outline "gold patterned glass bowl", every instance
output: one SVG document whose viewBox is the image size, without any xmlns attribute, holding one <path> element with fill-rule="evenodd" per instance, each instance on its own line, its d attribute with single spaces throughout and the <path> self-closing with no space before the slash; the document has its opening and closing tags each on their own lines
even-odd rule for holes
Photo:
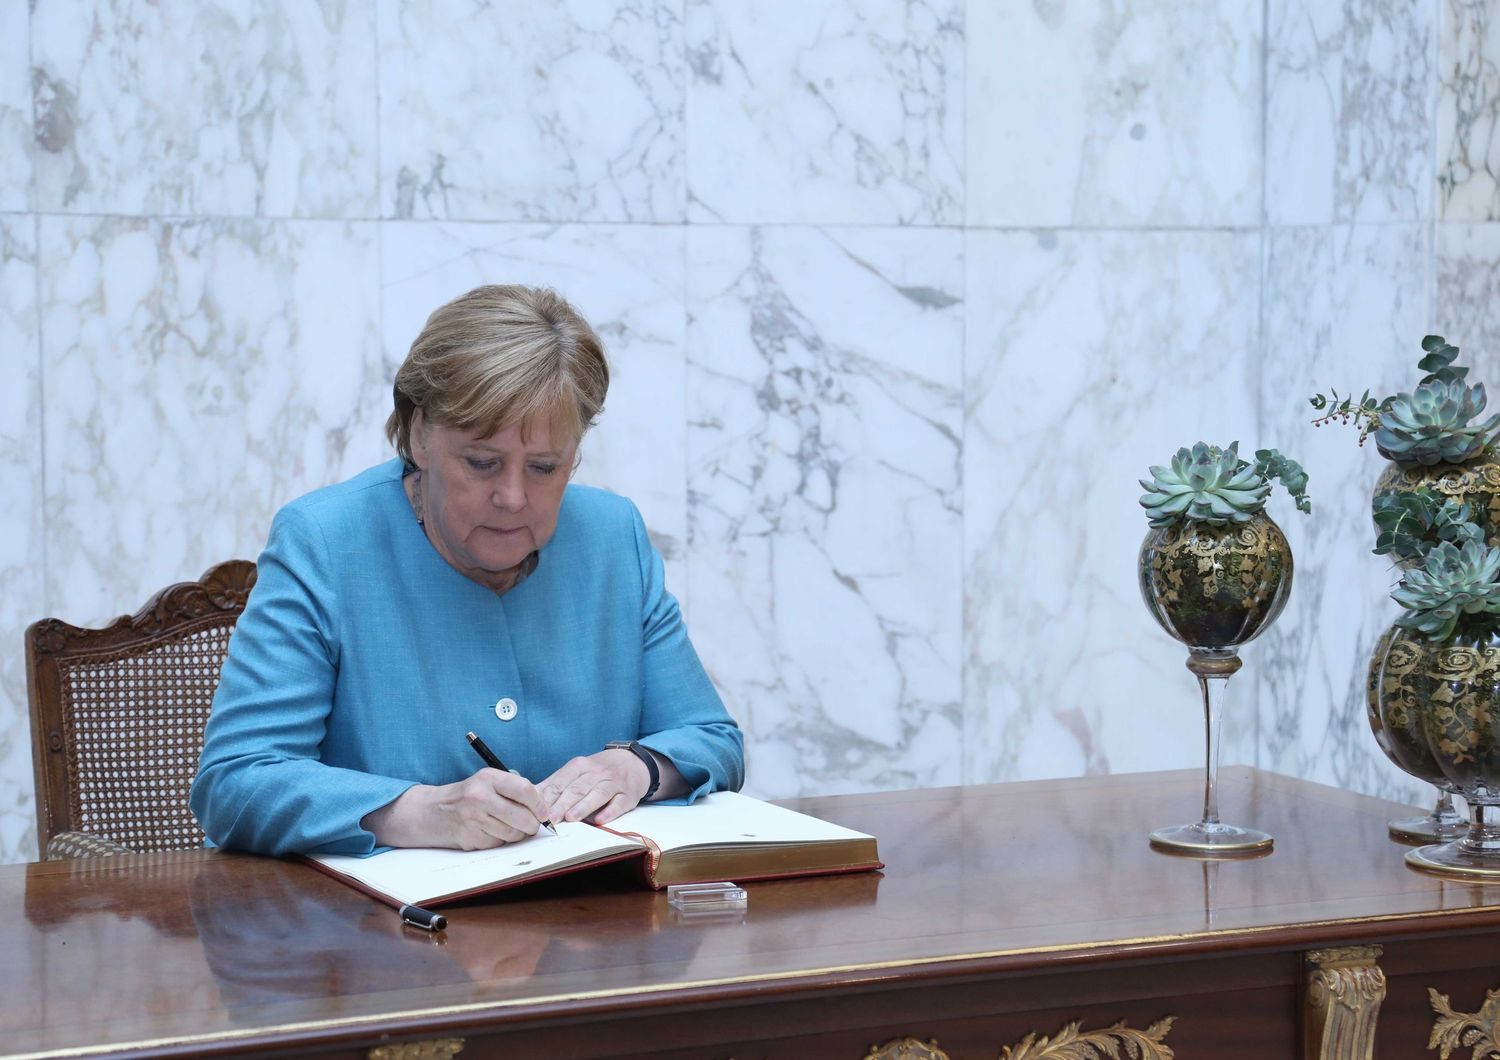
<svg viewBox="0 0 1500 1060">
<path fill-rule="evenodd" d="M 1145 604 L 1165 631 L 1188 647 L 1187 666 L 1198 679 L 1205 720 L 1205 787 L 1203 819 L 1199 822 L 1153 830 L 1151 844 L 1169 852 L 1211 857 L 1255 855 L 1270 850 L 1274 839 L 1263 831 L 1222 823 L 1218 815 L 1216 788 L 1220 724 L 1228 678 L 1241 667 L 1237 649 L 1263 632 L 1284 608 L 1293 578 L 1292 554 L 1283 532 L 1270 517 L 1260 511 L 1247 522 L 1218 528 L 1190 521 L 1150 530 L 1141 547 L 1138 562 L 1139 585 Z"/>
<path fill-rule="evenodd" d="M 1442 773 L 1427 746 L 1418 716 L 1394 694 L 1387 702 L 1380 697 L 1380 679 L 1386 655 L 1392 640 L 1401 630 L 1394 624 L 1381 636 L 1372 654 L 1367 672 L 1366 691 L 1367 717 L 1377 744 L 1390 761 L 1405 772 L 1436 787 L 1439 795 L 1432 811 L 1426 814 L 1388 820 L 1388 831 L 1392 838 L 1405 843 L 1428 844 L 1456 839 L 1467 831 L 1467 820 L 1455 810 L 1452 797 L 1457 791 Z"/>
<path fill-rule="evenodd" d="M 1487 544 L 1500 546 L 1500 460 L 1491 454 L 1482 458 L 1459 464 L 1441 463 L 1430 465 L 1389 463 L 1379 476 L 1372 492 L 1372 507 L 1383 495 L 1405 493 L 1427 489 L 1440 499 L 1469 505 L 1472 520 L 1485 527 Z"/>
<path fill-rule="evenodd" d="M 1500 633 L 1472 634 L 1434 643 L 1399 629 L 1392 637 L 1381 668 L 1379 698 L 1388 736 L 1410 746 L 1404 749 L 1411 759 L 1432 762 L 1446 782 L 1469 804 L 1470 820 L 1466 834 L 1451 842 L 1425 846 L 1408 852 L 1406 859 L 1412 866 L 1451 877 L 1500 879 Z"/>
<path fill-rule="evenodd" d="M 1385 496 L 1427 490 L 1441 500 L 1468 506 L 1471 518 L 1484 527 L 1487 544 L 1500 546 L 1500 459 L 1488 451 L 1482 457 L 1463 463 L 1412 464 L 1388 463 L 1377 480 L 1372 493 L 1372 511 Z M 1411 742 L 1395 740 L 1383 730 L 1376 693 L 1379 671 L 1392 632 L 1388 631 L 1377 645 L 1370 662 L 1367 690 L 1368 716 L 1379 747 L 1398 767 L 1433 784 L 1439 792 L 1432 812 L 1388 821 L 1389 834 L 1401 842 L 1424 844 L 1452 840 L 1466 833 L 1468 822 L 1453 808 L 1453 787 L 1438 772 L 1425 750 L 1416 753 Z M 1415 558 L 1394 561 L 1401 569 L 1408 569 L 1417 562 Z"/>
</svg>

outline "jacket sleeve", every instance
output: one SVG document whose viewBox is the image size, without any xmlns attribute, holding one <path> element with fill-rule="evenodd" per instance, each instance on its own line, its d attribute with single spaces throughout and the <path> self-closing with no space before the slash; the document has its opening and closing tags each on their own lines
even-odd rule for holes
<svg viewBox="0 0 1500 1060">
<path fill-rule="evenodd" d="M 663 560 L 651 542 L 639 512 L 632 506 L 633 524 L 642 583 L 643 702 L 640 743 L 672 761 L 692 789 L 685 797 L 662 801 L 689 803 L 715 790 L 738 790 L 744 782 L 743 734 L 726 709 L 690 641 L 676 598 L 665 589 Z"/>
<path fill-rule="evenodd" d="M 361 854 L 375 849 L 375 836 L 358 824 L 364 815 L 393 800 L 414 783 L 330 766 L 320 762 L 320 751 L 333 701 L 340 656 L 337 589 L 322 532 L 314 520 L 294 507 L 277 513 L 267 546 L 258 561 L 257 581 L 232 636 L 206 729 L 199 769 L 191 790 L 190 807 L 213 845 L 273 855 L 307 852 Z"/>
</svg>

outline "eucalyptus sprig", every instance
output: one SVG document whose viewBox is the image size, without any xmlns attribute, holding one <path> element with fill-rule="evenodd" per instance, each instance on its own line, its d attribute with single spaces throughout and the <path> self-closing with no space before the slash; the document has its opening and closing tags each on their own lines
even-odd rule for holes
<svg viewBox="0 0 1500 1060">
<path fill-rule="evenodd" d="M 1375 399 L 1367 389 L 1358 399 L 1340 395 L 1331 387 L 1328 395 L 1319 392 L 1308 399 L 1312 407 L 1325 414 L 1312 421 L 1315 427 L 1334 422 L 1358 425 L 1360 446 L 1372 433 L 1382 456 L 1404 465 L 1466 462 L 1476 458 L 1500 442 L 1500 414 L 1481 421 L 1477 419 L 1487 403 L 1483 384 L 1465 385 L 1468 368 L 1454 363 L 1461 350 L 1438 335 L 1426 335 L 1421 342 L 1423 354 L 1417 365 L 1425 373 L 1414 390 Z"/>
<path fill-rule="evenodd" d="M 1318 427 L 1335 422 L 1345 425 L 1352 423 L 1359 427 L 1358 444 L 1362 446 L 1368 436 L 1379 428 L 1381 412 L 1389 408 L 1392 397 L 1376 400 L 1367 389 L 1357 401 L 1351 396 L 1341 397 L 1335 389 L 1330 388 L 1330 397 L 1318 392 L 1308 399 L 1313 408 L 1320 411 L 1327 409 L 1326 414 L 1312 421 L 1313 426 Z"/>
<path fill-rule="evenodd" d="M 1469 371 L 1468 367 L 1453 364 L 1461 350 L 1458 346 L 1448 343 L 1442 336 L 1428 335 L 1423 338 L 1421 345 L 1425 355 L 1418 363 L 1418 367 L 1427 373 L 1419 382 L 1420 385 L 1436 381 L 1448 383 L 1461 382 L 1465 379 Z"/>
<path fill-rule="evenodd" d="M 1473 521 L 1471 505 L 1436 495 L 1428 486 L 1407 492 L 1378 493 L 1373 503 L 1372 511 L 1377 533 L 1374 555 L 1392 555 L 1398 561 L 1420 560 L 1435 546 L 1445 541 L 1461 546 L 1469 540 L 1484 542 L 1484 530 Z"/>
<path fill-rule="evenodd" d="M 1291 496 L 1297 509 L 1304 513 L 1311 513 L 1311 501 L 1306 495 L 1308 480 L 1307 473 L 1298 462 L 1285 456 L 1275 449 L 1256 450 L 1255 473 L 1267 481 L 1278 480 Z"/>
</svg>

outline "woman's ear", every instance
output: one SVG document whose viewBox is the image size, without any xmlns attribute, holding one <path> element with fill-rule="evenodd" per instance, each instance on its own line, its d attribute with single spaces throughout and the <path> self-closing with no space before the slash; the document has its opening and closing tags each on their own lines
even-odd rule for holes
<svg viewBox="0 0 1500 1060">
<path fill-rule="evenodd" d="M 413 461 L 418 470 L 422 470 L 428 463 L 428 437 L 427 426 L 423 412 L 420 408 L 415 408 L 412 414 L 409 431 L 409 445 Z"/>
</svg>

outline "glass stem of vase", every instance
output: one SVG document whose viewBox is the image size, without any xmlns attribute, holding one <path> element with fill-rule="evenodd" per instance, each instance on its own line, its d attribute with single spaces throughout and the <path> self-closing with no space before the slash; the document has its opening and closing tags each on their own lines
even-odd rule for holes
<svg viewBox="0 0 1500 1060">
<path fill-rule="evenodd" d="M 1433 812 L 1433 817 L 1440 821 L 1458 820 L 1459 816 L 1454 806 L 1451 793 L 1439 787 L 1439 797 Z"/>
<path fill-rule="evenodd" d="M 1500 854 L 1500 817 L 1497 813 L 1497 805 L 1470 799 L 1470 823 L 1468 833 L 1462 842 L 1462 846 L 1473 852 L 1492 857 Z"/>
<path fill-rule="evenodd" d="M 1219 756 L 1220 722 L 1227 687 L 1227 676 L 1208 676 L 1200 674 L 1198 678 L 1203 702 L 1205 721 L 1205 754 L 1206 758 L 1203 824 L 1207 826 L 1216 826 L 1220 824 L 1217 802 L 1217 772 Z"/>
</svg>

